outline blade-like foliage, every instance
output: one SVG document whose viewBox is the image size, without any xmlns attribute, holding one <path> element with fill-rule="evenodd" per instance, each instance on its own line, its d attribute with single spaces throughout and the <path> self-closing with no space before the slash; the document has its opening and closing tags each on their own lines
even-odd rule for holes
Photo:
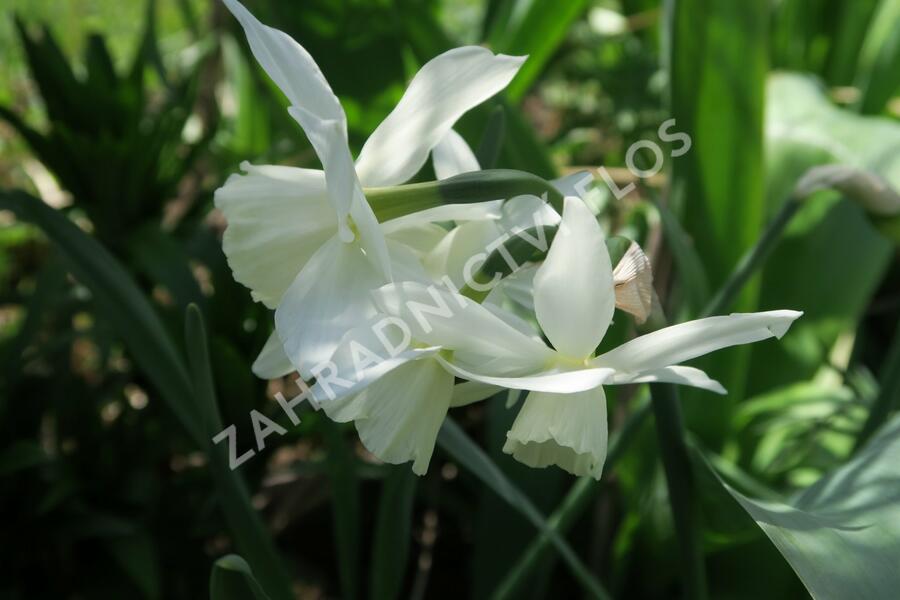
<svg viewBox="0 0 900 600">
<path fill-rule="evenodd" d="M 894 418 L 854 459 L 788 502 L 754 500 L 725 484 L 726 488 L 755 521 L 789 562 L 815 599 L 846 598 L 885 600 L 895 598 L 900 581 L 900 571 L 896 567 L 896 558 L 900 551 L 900 418 Z"/>
</svg>

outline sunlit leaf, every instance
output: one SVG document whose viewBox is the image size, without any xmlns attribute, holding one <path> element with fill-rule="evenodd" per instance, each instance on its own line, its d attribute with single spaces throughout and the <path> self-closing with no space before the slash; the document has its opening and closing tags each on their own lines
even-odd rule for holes
<svg viewBox="0 0 900 600">
<path fill-rule="evenodd" d="M 900 581 L 900 571 L 896 566 L 896 557 L 900 552 L 900 503 L 897 496 L 900 485 L 900 418 L 894 418 L 854 459 L 787 502 L 754 500 L 725 484 L 729 492 L 751 516 L 789 562 L 815 599 L 848 598 L 883 600 L 895 598 Z"/>
</svg>

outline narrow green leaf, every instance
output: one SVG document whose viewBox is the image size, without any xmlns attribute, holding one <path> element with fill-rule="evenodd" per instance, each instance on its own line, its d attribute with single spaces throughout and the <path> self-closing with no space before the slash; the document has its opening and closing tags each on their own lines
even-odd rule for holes
<svg viewBox="0 0 900 600">
<path fill-rule="evenodd" d="M 756 242 L 765 218 L 763 123 L 766 72 L 768 65 L 767 31 L 770 6 L 763 2 L 735 2 L 731 0 L 667 0 L 666 5 L 670 105 L 676 129 L 689 135 L 692 144 L 686 153 L 672 158 L 672 210 L 679 215 L 702 261 L 712 290 L 723 284 L 743 254 Z M 697 366 L 715 375 L 729 391 L 729 395 L 712 404 L 698 392 L 686 389 L 683 395 L 686 420 L 691 429 L 710 442 L 722 443 L 734 403 L 743 396 L 747 378 L 749 349 L 735 348 L 700 360 Z M 744 288 L 733 309 L 739 311 L 755 311 L 759 286 L 754 282 Z"/>
<path fill-rule="evenodd" d="M 559 553 L 583 588 L 593 597 L 603 599 L 610 598 L 609 594 L 590 572 L 564 539 L 549 527 L 544 517 L 527 497 L 513 485 L 477 444 L 476 445 L 451 418 L 447 418 L 439 433 L 438 442 L 443 449 L 505 501 L 524 516 L 540 531 L 549 537 Z"/>
<path fill-rule="evenodd" d="M 148 534 L 142 533 L 135 535 L 109 538 L 105 540 L 113 559 L 129 576 L 147 600 L 155 600 L 162 597 L 160 569 L 154 539 Z"/>
<path fill-rule="evenodd" d="M 199 285 L 190 269 L 188 256 L 176 240 L 162 231 L 156 223 L 150 223 L 141 227 L 129 237 L 129 246 L 138 265 L 154 282 L 163 286 L 172 296 L 178 306 L 183 307 L 193 303 L 201 307 L 205 306 L 206 302 Z"/>
<path fill-rule="evenodd" d="M 192 380 L 193 398 L 196 403 L 206 434 L 206 444 L 212 475 L 216 485 L 218 499 L 236 546 L 254 567 L 254 572 L 275 600 L 287 600 L 292 598 L 291 581 L 271 538 L 257 511 L 253 506 L 245 483 L 238 473 L 230 468 L 227 443 L 213 444 L 211 439 L 223 428 L 216 399 L 209 358 L 206 334 L 202 316 L 198 308 L 192 304 L 186 311 L 185 326 L 185 339 Z"/>
<path fill-rule="evenodd" d="M 699 517 L 699 505 L 696 501 L 694 486 L 695 476 L 691 465 L 685 438 L 685 431 L 677 389 L 673 384 L 650 384 L 658 443 L 668 490 L 671 509 L 680 551 L 679 555 L 682 565 L 683 594 L 685 598 L 700 600 L 707 597 L 707 583 Z"/>
<path fill-rule="evenodd" d="M 412 539 L 412 528 L 413 508 L 417 483 L 418 479 L 406 465 L 392 466 L 384 482 L 380 496 L 370 563 L 370 587 L 372 600 L 392 600 L 400 597 Z"/>
<path fill-rule="evenodd" d="M 852 2 L 843 2 L 837 7 L 838 15 L 836 22 L 838 28 L 830 44 L 827 62 L 828 80 L 831 85 L 852 85 L 861 48 L 864 42 L 873 13 L 878 4 L 878 0 L 856 0 Z"/>
<path fill-rule="evenodd" d="M 862 446 L 878 428 L 882 426 L 892 411 L 896 410 L 898 401 L 900 397 L 900 324 L 897 325 L 890 347 L 881 367 L 879 379 L 879 390 L 867 419 L 857 439 L 857 447 Z"/>
<path fill-rule="evenodd" d="M 326 459 L 328 463 L 327 473 L 331 487 L 331 505 L 333 513 L 334 533 L 337 550 L 337 563 L 340 576 L 342 597 L 351 600 L 360 597 L 358 588 L 360 545 L 359 541 L 360 521 L 359 480 L 355 470 L 354 455 L 342 433 L 342 427 L 329 419 L 323 419 L 319 422 L 322 428 L 327 450 Z"/>
<path fill-rule="evenodd" d="M 856 83 L 862 93 L 858 105 L 860 112 L 867 114 L 881 113 L 888 101 L 900 87 L 900 26 L 900 0 L 881 0 L 870 23 L 869 29 L 860 53 Z"/>
<path fill-rule="evenodd" d="M 505 124 L 506 118 L 504 109 L 502 105 L 496 105 L 492 111 L 485 127 L 478 147 L 475 152 L 478 162 L 482 169 L 491 169 L 495 168 L 504 141 L 505 133 Z"/>
<path fill-rule="evenodd" d="M 506 89 L 507 95 L 514 104 L 521 99 L 544 69 L 546 65 L 565 38 L 572 24 L 584 11 L 589 3 L 585 0 L 570 0 L 563 2 L 552 0 L 518 0 L 503 18 L 498 18 L 494 21 L 490 38 L 493 48 L 506 54 L 519 55 L 528 55 L 528 60 L 524 64 L 515 78 Z"/>
<path fill-rule="evenodd" d="M 515 565 L 509 571 L 491 596 L 493 600 L 513 599 L 525 585 L 537 564 L 549 554 L 551 539 L 543 532 L 536 535 Z M 600 485 L 590 477 L 583 477 L 573 484 L 568 493 L 547 521 L 548 527 L 563 536 L 585 512 L 600 491 Z M 645 402 L 630 414 L 620 429 L 613 434 L 609 443 L 609 450 L 604 468 L 604 474 L 612 472 L 621 455 L 634 439 L 637 432 L 650 412 L 650 402 Z"/>
<path fill-rule="evenodd" d="M 111 321 L 139 365 L 157 386 L 165 402 L 196 444 L 205 447 L 205 436 L 197 415 L 187 400 L 192 397 L 190 381 L 177 351 L 165 332 L 165 328 L 152 307 L 120 263 L 103 247 L 64 216 L 38 199 L 19 191 L 0 191 L 0 208 L 10 209 L 20 219 L 37 225 L 58 246 L 76 278 L 91 290 L 105 318 Z"/>
<path fill-rule="evenodd" d="M 210 577 L 210 600 L 271 600 L 254 576 L 250 567 L 244 559 L 239 556 L 231 554 L 218 559 L 214 564 Z"/>
<path fill-rule="evenodd" d="M 679 277 L 683 294 L 692 313 L 697 315 L 709 299 L 710 294 L 709 283 L 703 264 L 689 235 L 685 232 L 677 218 L 667 206 L 661 202 L 654 202 L 658 211 L 666 242 L 672 254 Z"/>
<path fill-rule="evenodd" d="M 43 464 L 47 462 L 49 458 L 43 449 L 36 441 L 22 439 L 15 441 L 0 452 L 0 477 L 5 477 Z"/>
</svg>

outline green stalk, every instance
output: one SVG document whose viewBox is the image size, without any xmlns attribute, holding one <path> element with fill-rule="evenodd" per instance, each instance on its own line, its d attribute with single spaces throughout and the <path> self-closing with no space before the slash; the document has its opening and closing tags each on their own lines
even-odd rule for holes
<svg viewBox="0 0 900 600">
<path fill-rule="evenodd" d="M 519 592 L 539 563 L 545 559 L 553 550 L 550 536 L 543 532 L 538 534 L 498 586 L 492 596 L 493 600 L 503 600 L 519 597 Z M 547 521 L 548 529 L 560 535 L 567 533 L 600 491 L 600 485 L 589 477 L 583 477 L 572 486 L 566 496 Z M 609 473 L 626 448 L 630 445 L 649 412 L 650 404 L 645 402 L 629 415 L 616 436 L 611 441 L 604 471 Z"/>
<path fill-rule="evenodd" d="M 866 421 L 859 433 L 855 443 L 854 451 L 858 451 L 887 419 L 891 411 L 896 408 L 896 402 L 900 394 L 900 325 L 898 325 L 887 356 L 881 369 L 879 385 L 879 392 L 873 404 Z"/>
<path fill-rule="evenodd" d="M 422 210 L 439 206 L 443 204 L 437 186 L 437 182 L 425 182 L 391 187 L 369 188 L 364 189 L 364 193 L 379 222 L 383 222 Z"/>
<path fill-rule="evenodd" d="M 729 307 L 743 287 L 756 271 L 765 261 L 771 253 L 786 228 L 801 205 L 802 199 L 792 195 L 782 206 L 775 218 L 770 222 L 754 246 L 743 256 L 734 270 L 724 284 L 701 312 L 700 317 L 708 317 L 719 313 Z"/>
<path fill-rule="evenodd" d="M 697 505 L 693 499 L 694 481 L 685 436 L 685 430 L 676 386 L 670 384 L 650 384 L 653 410 L 656 422 L 657 437 L 669 493 L 669 497 L 683 568 L 684 597 L 694 600 L 702 600 L 707 597 L 705 568 L 700 528 L 697 517 Z"/>
<path fill-rule="evenodd" d="M 509 199 L 521 195 L 533 195 L 545 198 L 558 212 L 562 212 L 563 196 L 550 182 L 526 172 L 504 169 L 496 169 L 465 173 L 439 181 L 408 184 L 401 186 L 365 189 L 364 193 L 379 220 L 384 221 L 445 204 L 472 203 Z"/>
</svg>

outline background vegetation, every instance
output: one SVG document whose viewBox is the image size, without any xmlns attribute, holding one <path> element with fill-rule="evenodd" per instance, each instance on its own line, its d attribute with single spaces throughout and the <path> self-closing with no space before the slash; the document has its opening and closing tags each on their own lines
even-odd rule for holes
<svg viewBox="0 0 900 600">
<path fill-rule="evenodd" d="M 726 398 L 690 391 L 681 396 L 687 440 L 677 480 L 667 482 L 646 391 L 641 385 L 610 393 L 611 452 L 602 482 L 574 479 L 561 471 L 528 469 L 500 452 L 513 415 L 502 398 L 452 411 L 426 477 L 377 462 L 362 449 L 353 430 L 312 413 L 235 473 L 210 438 L 220 423 L 235 423 L 244 450 L 252 439 L 249 410 L 278 414 L 272 395 L 286 383 L 255 380 L 249 368 L 271 329 L 271 315 L 233 280 L 221 250 L 222 217 L 212 209 L 212 192 L 244 160 L 315 167 L 316 157 L 221 3 L 204 0 L 5 0 L 0 26 L 0 511 L 6 518 L 0 540 L 1 598 L 251 598 L 542 597 L 889 598 L 897 592 L 900 549 L 900 421 L 893 415 L 900 392 L 900 263 L 897 259 L 900 164 L 900 3 L 895 0 L 620 0 L 364 0 L 246 1 L 261 21 L 290 33 L 313 54 L 347 110 L 352 144 L 357 147 L 393 106 L 418 65 L 448 48 L 471 42 L 531 58 L 506 93 L 464 118 L 458 128 L 472 145 L 501 143 L 495 165 L 548 176 L 604 165 L 621 187 L 634 179 L 624 167 L 626 149 L 636 140 L 657 140 L 659 124 L 669 118 L 692 137 L 692 149 L 619 201 L 602 185 L 591 195 L 609 230 L 639 240 L 651 255 L 658 291 L 673 322 L 714 312 L 791 308 L 806 312 L 785 339 L 722 352 L 701 365 L 730 390 Z M 797 181 L 821 164 L 850 170 L 823 172 L 812 188 Z M 616 324 L 610 342 L 633 335 L 625 321 Z"/>
</svg>

